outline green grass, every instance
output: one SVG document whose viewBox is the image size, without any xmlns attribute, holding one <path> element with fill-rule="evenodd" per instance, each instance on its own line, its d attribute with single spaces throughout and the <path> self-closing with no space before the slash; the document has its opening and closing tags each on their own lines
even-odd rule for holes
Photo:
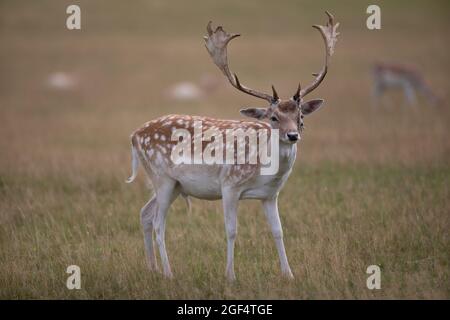
<svg viewBox="0 0 450 320">
<path fill-rule="evenodd" d="M 281 196 L 280 205 L 288 255 L 296 279 L 292 283 L 281 278 L 274 244 L 258 203 L 250 201 L 242 203 L 239 214 L 239 231 L 236 249 L 236 269 L 238 280 L 236 284 L 227 284 L 224 275 L 226 242 L 220 203 L 195 201 L 192 214 L 187 214 L 183 201 L 177 201 L 170 212 L 167 229 L 167 244 L 175 279 L 170 281 L 148 271 L 145 264 L 143 242 L 139 221 L 139 208 L 149 196 L 142 184 L 131 187 L 123 184 L 123 177 L 112 174 L 101 174 L 76 182 L 65 176 L 12 176 L 2 172 L 1 183 L 2 211 L 9 214 L 1 223 L 0 285 L 2 298 L 199 298 L 281 298 L 294 299 L 317 298 L 449 298 L 448 207 L 450 171 L 447 167 L 422 168 L 323 165 L 298 167 Z M 65 270 L 69 264 L 80 265 L 82 272 L 82 291 L 68 291 L 65 286 Z M 370 291 L 365 286 L 367 266 L 373 264 L 382 266 L 382 291 Z"/>
</svg>

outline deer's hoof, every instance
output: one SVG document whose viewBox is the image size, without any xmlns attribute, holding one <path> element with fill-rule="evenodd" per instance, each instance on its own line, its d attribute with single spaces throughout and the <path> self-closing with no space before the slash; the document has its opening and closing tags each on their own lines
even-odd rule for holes
<svg viewBox="0 0 450 320">
<path fill-rule="evenodd" d="M 231 282 L 235 282 L 236 281 L 236 277 L 234 273 L 234 272 L 232 273 L 227 273 L 226 275 L 227 281 Z"/>
<path fill-rule="evenodd" d="M 283 271 L 282 273 L 284 277 L 290 280 L 293 280 L 294 278 L 294 276 L 292 272 L 290 271 L 292 270 L 285 270 L 287 271 Z"/>
</svg>

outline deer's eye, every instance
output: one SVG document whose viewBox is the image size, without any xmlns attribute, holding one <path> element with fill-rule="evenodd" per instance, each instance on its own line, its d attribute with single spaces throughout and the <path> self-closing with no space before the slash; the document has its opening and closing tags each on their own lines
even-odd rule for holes
<svg viewBox="0 0 450 320">
<path fill-rule="evenodd" d="M 300 128 L 299 128 L 302 133 L 305 128 L 304 124 L 302 122 L 300 125 Z"/>
<path fill-rule="evenodd" d="M 277 122 L 278 120 L 278 118 L 274 116 L 273 116 L 269 119 L 272 121 Z"/>
</svg>

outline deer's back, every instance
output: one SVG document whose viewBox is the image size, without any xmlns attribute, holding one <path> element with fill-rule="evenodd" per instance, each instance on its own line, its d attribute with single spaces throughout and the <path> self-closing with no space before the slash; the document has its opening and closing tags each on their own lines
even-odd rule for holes
<svg viewBox="0 0 450 320">
<path fill-rule="evenodd" d="M 245 131 L 251 129 L 257 131 L 262 129 L 267 130 L 269 137 L 271 128 L 269 124 L 258 121 L 228 120 L 205 117 L 184 115 L 167 115 L 148 122 L 134 132 L 132 138 L 141 153 L 141 158 L 151 168 L 150 177 L 154 180 L 164 176 L 172 178 L 178 182 L 182 192 L 203 199 L 217 199 L 221 198 L 222 186 L 227 185 L 241 187 L 246 190 L 245 184 L 254 186 L 259 180 L 262 185 L 266 185 L 267 192 L 272 192 L 267 185 L 269 177 L 259 177 L 260 167 L 259 162 L 255 164 L 238 164 L 236 156 L 236 140 L 234 144 L 234 164 L 225 164 L 226 140 L 226 130 L 240 129 Z M 176 139 L 171 140 L 173 133 L 178 129 L 186 130 L 191 136 L 191 160 L 193 160 L 193 154 L 196 149 L 194 140 L 199 131 L 199 124 L 203 134 L 210 129 L 222 133 L 223 141 L 223 164 L 188 163 L 176 164 L 171 160 L 171 154 L 175 146 L 180 142 Z M 212 141 L 202 141 L 200 145 L 203 152 Z M 249 193 L 257 196 L 258 192 Z"/>
</svg>

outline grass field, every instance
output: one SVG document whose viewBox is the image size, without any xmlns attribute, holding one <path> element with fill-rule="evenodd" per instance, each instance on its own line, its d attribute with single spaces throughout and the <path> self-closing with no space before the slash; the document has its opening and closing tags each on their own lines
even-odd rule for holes
<svg viewBox="0 0 450 320">
<path fill-rule="evenodd" d="M 1 1 L 0 5 L 0 262 L 0 299 L 34 298 L 67 299 L 101 298 L 190 299 L 200 298 L 293 299 L 450 298 L 450 111 L 448 103 L 450 61 L 448 57 L 449 6 L 447 1 L 376 1 L 382 7 L 382 30 L 370 32 L 365 26 L 367 2 L 361 1 L 286 1 L 263 4 L 257 0 L 216 2 L 202 0 L 190 5 L 185 1 L 77 1 L 82 11 L 82 31 L 69 31 L 65 27 L 67 1 Z M 172 281 L 147 271 L 139 211 L 151 195 L 141 170 L 138 181 L 131 185 L 123 183 L 130 171 L 129 134 L 147 120 L 169 113 L 184 113 L 238 119 L 241 106 L 258 106 L 260 101 L 236 92 L 223 80 L 216 91 L 197 102 L 170 101 L 162 92 L 178 81 L 197 81 L 204 73 L 221 76 L 202 45 L 208 19 L 223 24 L 227 30 L 244 34 L 230 48 L 231 67 L 247 85 L 264 90 L 274 83 L 283 98 L 293 93 L 299 80 L 306 85 L 311 79 L 311 72 L 319 71 L 323 56 L 321 38 L 310 25 L 325 22 L 324 9 L 332 11 L 341 23 L 341 34 L 326 82 L 312 96 L 326 99 L 326 107 L 305 120 L 307 130 L 301 143 L 296 166 L 279 199 L 287 253 L 296 280 L 287 282 L 280 275 L 277 253 L 259 202 L 241 201 L 236 249 L 236 283 L 230 284 L 224 279 L 226 244 L 221 203 L 194 200 L 192 214 L 188 214 L 183 200 L 176 200 L 169 214 L 166 237 L 167 249 L 175 277 Z M 373 109 L 370 104 L 370 66 L 375 60 L 398 61 L 417 66 L 445 102 L 434 108 L 422 100 L 414 109 L 404 105 L 400 94 L 389 94 L 392 104 Z M 71 90 L 54 90 L 45 85 L 49 73 L 67 71 L 79 80 Z M 81 267 L 83 289 L 70 291 L 66 287 L 66 268 L 73 263 Z M 374 264 L 382 266 L 381 290 L 366 289 L 366 267 Z"/>
</svg>

